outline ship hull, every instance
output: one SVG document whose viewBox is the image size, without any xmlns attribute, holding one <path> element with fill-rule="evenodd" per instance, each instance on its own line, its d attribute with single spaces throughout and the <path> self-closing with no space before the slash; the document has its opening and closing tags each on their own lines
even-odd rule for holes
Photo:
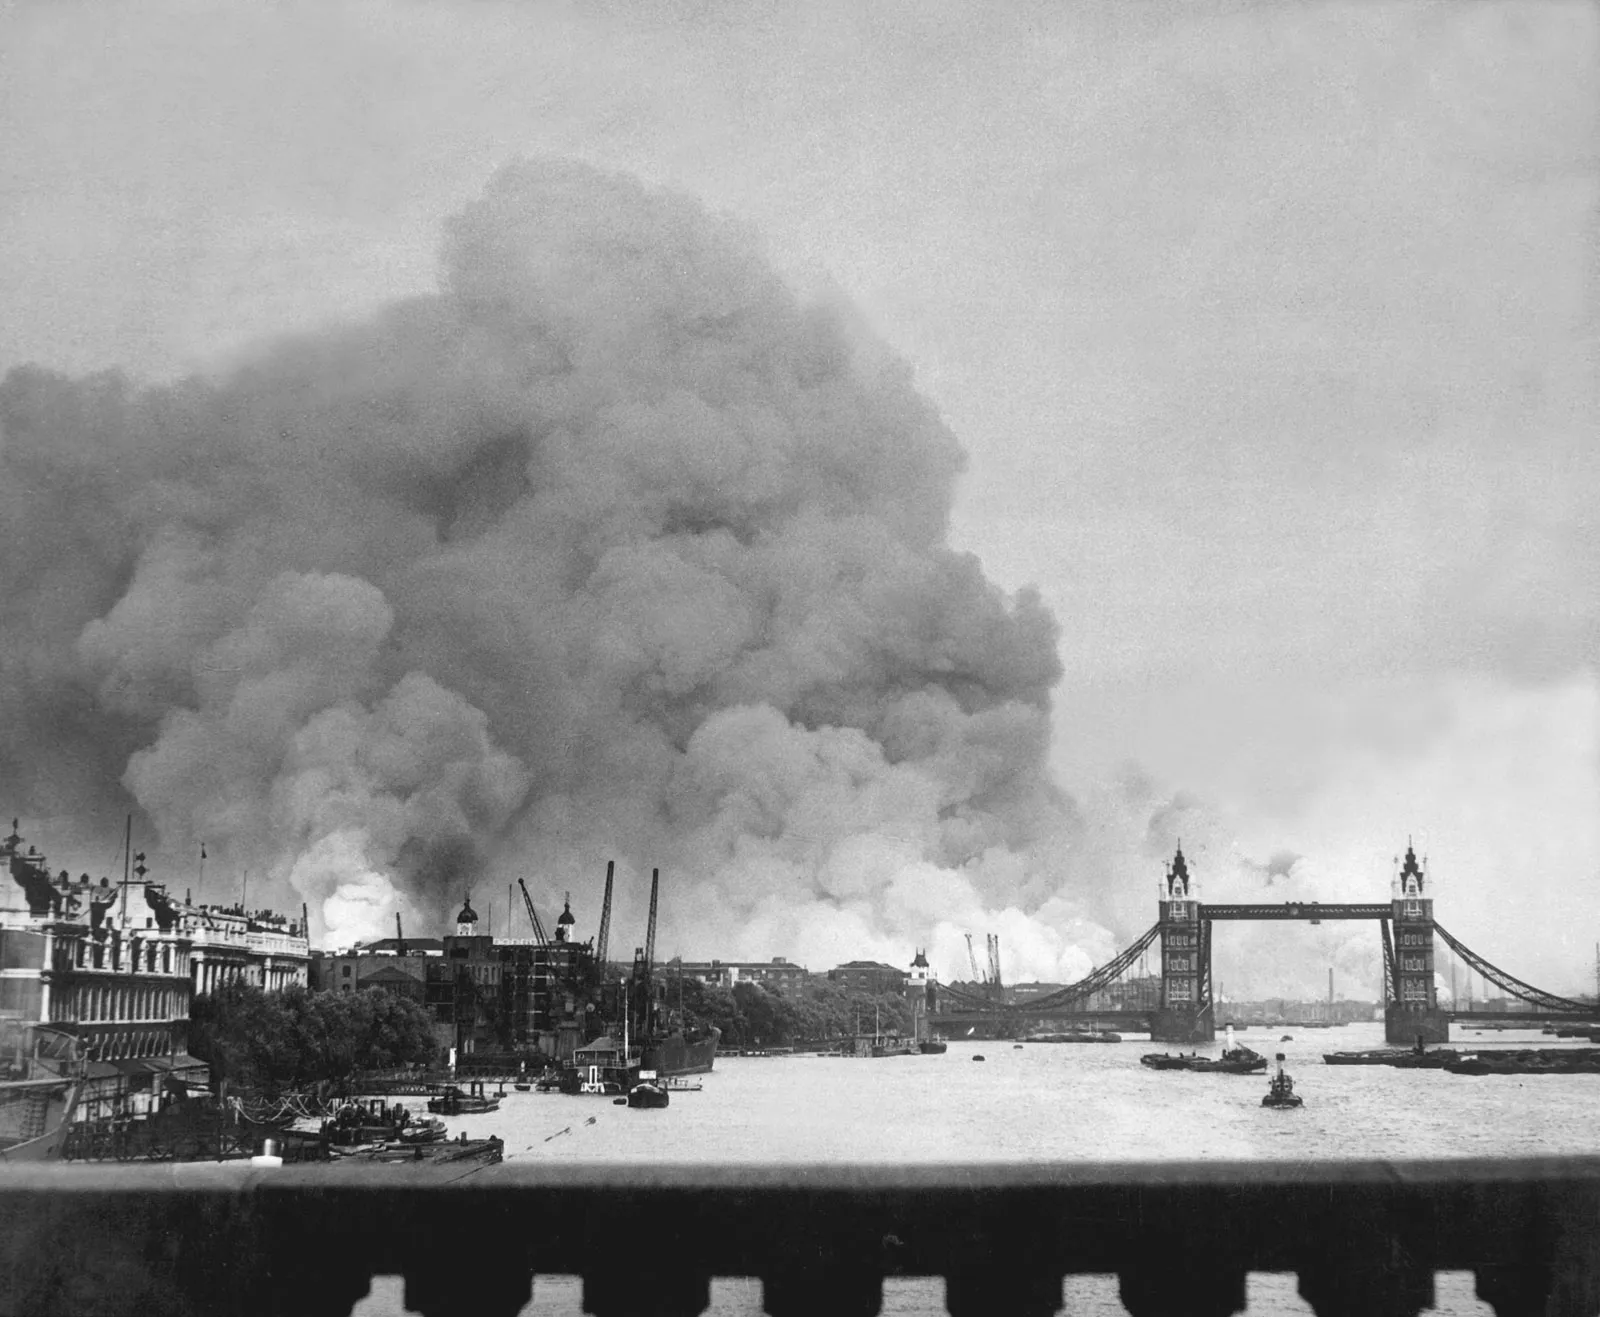
<svg viewBox="0 0 1600 1317">
<path fill-rule="evenodd" d="M 705 1037 L 690 1039 L 679 1031 L 652 1040 L 643 1048 L 641 1069 L 652 1070 L 660 1077 L 707 1073 L 712 1071 L 721 1032 L 713 1026 Z"/>
<path fill-rule="evenodd" d="M 48 1095 L 37 1114 L 42 1117 L 34 1128 L 22 1131 L 23 1137 L 0 1138 L 0 1163 L 58 1160 L 73 1116 L 79 1091 L 78 1083 L 60 1083 L 25 1082 L 5 1085 L 4 1100 L 8 1106 L 30 1090 Z"/>
</svg>

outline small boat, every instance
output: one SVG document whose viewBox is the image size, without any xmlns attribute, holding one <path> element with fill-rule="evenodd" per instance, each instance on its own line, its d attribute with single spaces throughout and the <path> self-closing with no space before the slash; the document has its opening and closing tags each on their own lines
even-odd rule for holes
<svg viewBox="0 0 1600 1317">
<path fill-rule="evenodd" d="M 348 1154 L 341 1160 L 404 1165 L 433 1164 L 442 1163 L 492 1165 L 503 1161 L 504 1142 L 500 1138 L 468 1139 L 464 1133 L 458 1139 L 441 1141 L 430 1144 L 393 1144 L 375 1149 L 363 1149 Z"/>
<path fill-rule="evenodd" d="M 1266 1108 L 1283 1109 L 1300 1108 L 1303 1104 L 1303 1099 L 1293 1091 L 1293 1082 L 1283 1067 L 1284 1053 L 1276 1053 L 1276 1070 L 1270 1081 L 1268 1093 L 1262 1098 L 1261 1105 Z"/>
<path fill-rule="evenodd" d="M 1225 1052 L 1217 1059 L 1199 1057 L 1197 1053 L 1173 1055 L 1167 1054 L 1147 1054 L 1141 1057 L 1141 1064 L 1153 1069 L 1164 1070 L 1182 1070 L 1200 1073 L 1242 1074 L 1263 1073 L 1268 1063 L 1265 1058 L 1249 1049 L 1235 1048 Z"/>
<path fill-rule="evenodd" d="M 1174 1057 L 1169 1054 L 1147 1054 L 1141 1057 L 1141 1064 L 1153 1069 L 1166 1070 L 1183 1070 L 1206 1073 L 1247 1074 L 1264 1072 L 1267 1064 L 1266 1058 L 1253 1050 L 1233 1043 L 1233 1028 L 1228 1026 L 1225 1047 L 1217 1059 L 1199 1057 L 1197 1053 L 1183 1054 Z"/>
<path fill-rule="evenodd" d="M 1404 1051 L 1389 1049 L 1329 1053 L 1323 1055 L 1324 1063 L 1330 1065 L 1378 1065 L 1402 1068 L 1446 1069 L 1455 1062 L 1470 1058 L 1471 1054 L 1465 1054 L 1451 1048 L 1439 1048 L 1429 1051 L 1412 1048 Z"/>
<path fill-rule="evenodd" d="M 455 1116 L 490 1113 L 499 1108 L 499 1098 L 484 1095 L 482 1082 L 473 1082 L 470 1092 L 465 1092 L 456 1085 L 448 1085 L 438 1097 L 430 1099 L 427 1105 L 430 1112 L 439 1115 Z"/>
<path fill-rule="evenodd" d="M 918 1045 L 920 1053 L 927 1055 L 938 1055 L 946 1053 L 947 1045 L 945 1041 L 933 1039 L 924 1039 Z"/>
<path fill-rule="evenodd" d="M 1023 1049 L 1023 1044 L 1017 1043 L 1013 1045 L 1014 1050 L 1019 1050 Z"/>
<path fill-rule="evenodd" d="M 534 1086 L 531 1083 L 519 1080 L 513 1083 L 513 1089 L 518 1092 L 530 1092 Z"/>
<path fill-rule="evenodd" d="M 1281 1037 L 1280 1041 L 1293 1041 L 1293 1036 L 1286 1034 Z"/>
<path fill-rule="evenodd" d="M 633 1086 L 626 1096 L 626 1105 L 631 1109 L 659 1109 L 669 1106 L 669 1095 L 666 1088 L 651 1080 L 642 1080 Z"/>
<path fill-rule="evenodd" d="M 982 1054 L 973 1054 L 972 1061 L 979 1062 L 985 1061 L 986 1057 Z"/>
</svg>

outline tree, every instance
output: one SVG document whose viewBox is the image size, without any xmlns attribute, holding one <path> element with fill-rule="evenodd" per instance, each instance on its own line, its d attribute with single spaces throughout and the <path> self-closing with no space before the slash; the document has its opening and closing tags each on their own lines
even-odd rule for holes
<svg viewBox="0 0 1600 1317">
<path fill-rule="evenodd" d="M 211 1066 L 214 1079 L 271 1093 L 307 1087 L 320 1081 L 346 1079 L 359 1071 L 390 1068 L 431 1059 L 436 1050 L 427 1009 L 404 997 L 379 989 L 350 993 L 312 992 L 297 986 L 272 995 L 250 985 L 231 983 L 195 999 L 191 1012 L 190 1051 Z"/>
</svg>

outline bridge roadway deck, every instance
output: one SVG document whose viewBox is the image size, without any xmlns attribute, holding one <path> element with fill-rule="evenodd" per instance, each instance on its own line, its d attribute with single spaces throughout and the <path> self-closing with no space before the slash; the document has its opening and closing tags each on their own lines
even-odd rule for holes
<svg viewBox="0 0 1600 1317">
<path fill-rule="evenodd" d="M 941 1166 L 516 1163 L 479 1168 L 310 1165 L 268 1170 L 235 1165 L 9 1167 L 0 1180 L 0 1313 L 164 1313 L 176 1317 L 349 1313 L 377 1273 L 404 1275 L 406 1308 L 430 1316 L 510 1317 L 524 1309 L 539 1274 L 582 1275 L 584 1310 L 599 1317 L 646 1313 L 685 1317 L 705 1310 L 712 1276 L 760 1276 L 768 1314 L 879 1312 L 884 1276 L 942 1276 L 952 1317 L 1052 1313 L 1060 1306 L 1064 1274 L 1115 1274 L 1132 1317 L 1240 1311 L 1250 1271 L 1292 1271 L 1317 1317 L 1412 1317 L 1433 1305 L 1436 1270 L 1470 1270 L 1495 1314 L 1595 1314 L 1600 1296 L 1600 1157 L 1486 1160 L 950 1164 Z"/>
<path fill-rule="evenodd" d="M 1216 904 L 1201 902 L 1199 906 L 1199 918 L 1209 920 L 1359 920 L 1388 919 L 1393 917 L 1392 903 L 1335 904 L 1308 902 L 1288 902 L 1279 904 L 1257 903 L 1244 904 L 1230 903 Z"/>
</svg>

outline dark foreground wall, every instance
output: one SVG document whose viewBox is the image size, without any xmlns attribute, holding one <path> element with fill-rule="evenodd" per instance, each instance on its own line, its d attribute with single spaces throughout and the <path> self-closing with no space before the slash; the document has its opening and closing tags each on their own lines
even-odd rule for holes
<svg viewBox="0 0 1600 1317">
<path fill-rule="evenodd" d="M 1432 1305 L 1434 1270 L 1475 1270 L 1478 1292 L 1500 1314 L 1593 1314 L 1600 1310 L 1600 1158 L 1542 1161 L 1267 1164 L 1001 1165 L 926 1167 L 728 1167 L 511 1164 L 478 1169 L 330 1166 L 257 1171 L 240 1164 L 5 1169 L 0 1175 L 0 1312 L 34 1314 L 347 1314 L 377 1272 L 404 1274 L 407 1306 L 433 1316 L 510 1317 L 528 1301 L 536 1273 L 583 1275 L 586 1310 L 598 1314 L 696 1314 L 706 1305 L 712 1275 L 761 1276 L 768 1313 L 861 1317 L 878 1312 L 884 1275 L 944 1276 L 951 1314 L 1047 1314 L 1059 1307 L 1063 1273 L 1116 1273 L 1133 1317 L 1237 1312 L 1249 1270 L 1298 1272 L 1300 1292 L 1321 1317 L 1413 1314 Z"/>
</svg>

